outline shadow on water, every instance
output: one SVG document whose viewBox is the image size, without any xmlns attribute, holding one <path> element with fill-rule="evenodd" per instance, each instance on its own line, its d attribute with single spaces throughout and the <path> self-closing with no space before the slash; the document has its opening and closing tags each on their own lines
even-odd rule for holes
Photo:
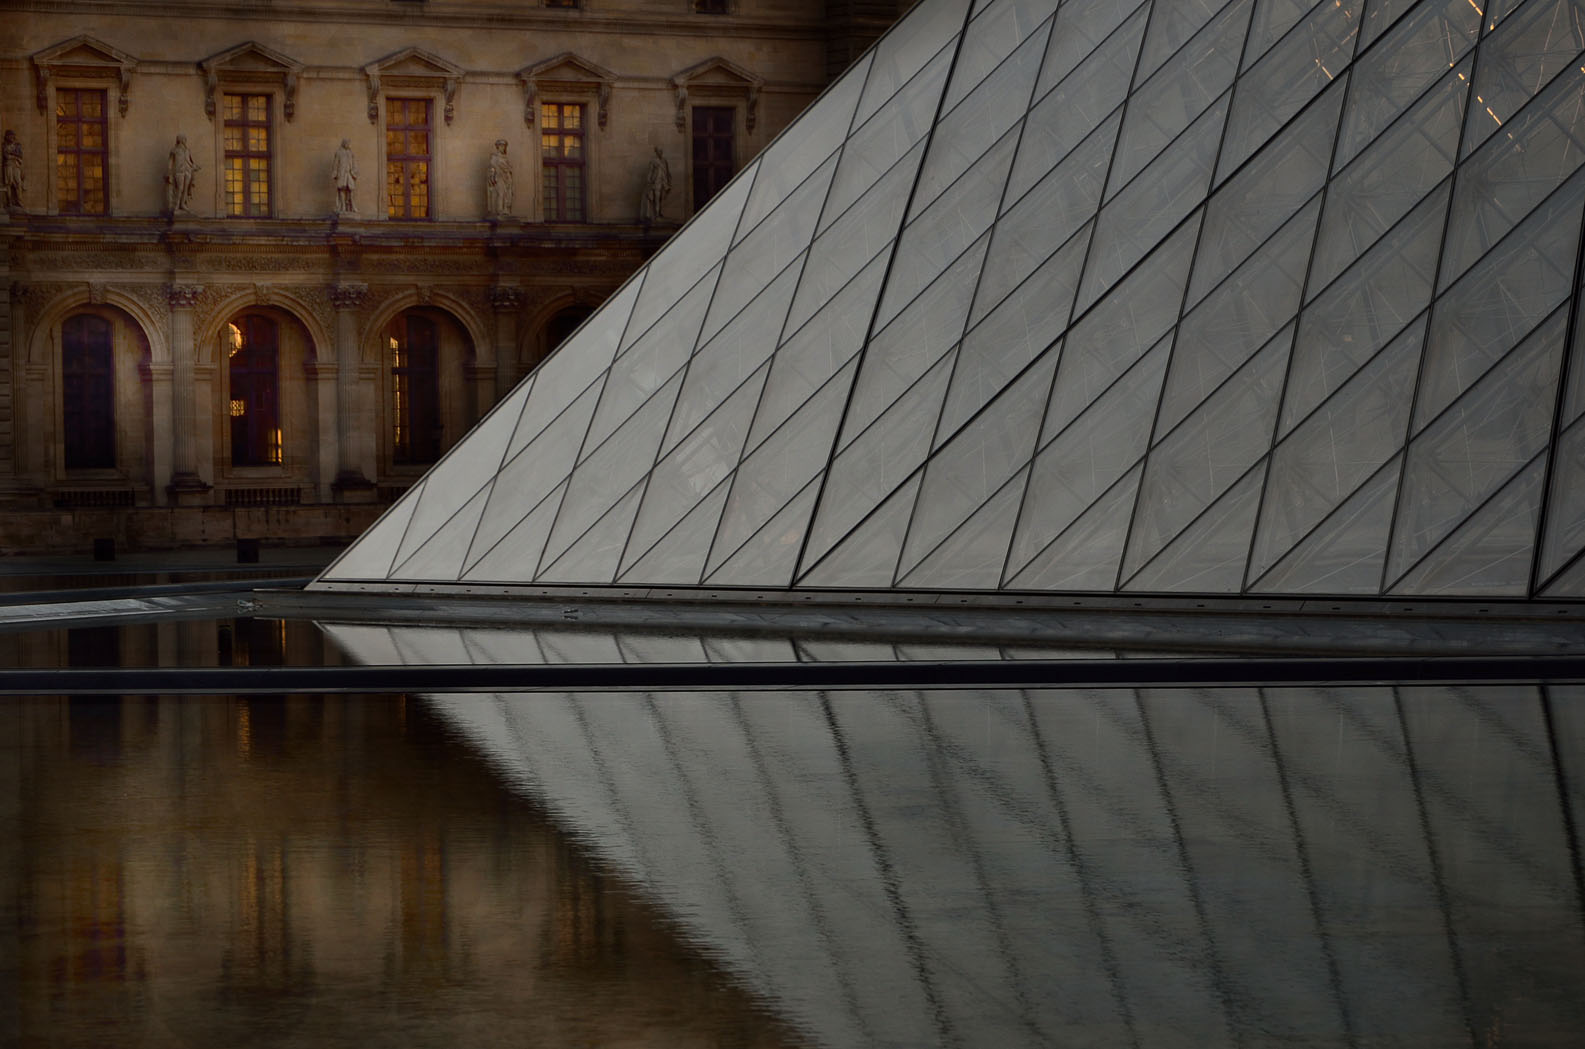
<svg viewBox="0 0 1585 1049">
<path fill-rule="evenodd" d="M 0 1044 L 67 1046 L 140 1045 L 646 1045 L 767 1047 L 802 1044 L 780 1020 L 687 942 L 632 885 L 593 860 L 529 802 L 504 791 L 493 773 L 424 706 L 403 696 L 290 696 L 235 697 L 35 697 L 0 705 L 0 960 Z M 292 654 L 292 634 L 265 626 L 262 637 L 246 627 L 232 635 L 232 659 Z M 111 632 L 65 640 L 69 654 L 107 656 Z"/>
</svg>

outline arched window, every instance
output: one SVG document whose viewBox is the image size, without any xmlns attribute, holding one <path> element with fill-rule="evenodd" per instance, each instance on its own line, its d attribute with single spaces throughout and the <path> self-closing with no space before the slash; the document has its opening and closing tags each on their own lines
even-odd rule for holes
<svg viewBox="0 0 1585 1049">
<path fill-rule="evenodd" d="M 403 316 L 393 328 L 388 338 L 392 361 L 393 399 L 393 462 L 400 464 L 433 463 L 440 455 L 442 431 L 439 404 L 438 334 L 434 320 L 410 313 Z"/>
<path fill-rule="evenodd" d="M 229 377 L 231 461 L 234 466 L 274 465 L 282 463 L 282 442 L 279 415 L 278 346 L 278 327 L 275 321 L 262 315 L 248 314 L 237 318 L 227 326 L 230 339 Z"/>
<path fill-rule="evenodd" d="M 592 307 L 579 305 L 569 307 L 556 314 L 546 325 L 545 345 L 546 353 L 552 352 L 574 332 L 593 311 Z"/>
<path fill-rule="evenodd" d="M 115 466 L 114 384 L 111 326 L 108 320 L 92 314 L 81 314 L 67 318 L 62 327 L 63 424 L 65 465 L 66 469 L 111 468 Z"/>
</svg>

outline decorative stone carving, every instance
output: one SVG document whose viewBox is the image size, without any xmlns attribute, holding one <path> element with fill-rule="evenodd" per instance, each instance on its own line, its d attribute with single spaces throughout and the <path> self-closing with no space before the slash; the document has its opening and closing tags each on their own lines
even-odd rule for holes
<svg viewBox="0 0 1585 1049">
<path fill-rule="evenodd" d="M 514 286 L 495 286 L 490 289 L 489 298 L 490 305 L 493 310 L 503 312 L 515 312 L 521 310 L 526 301 L 526 295 L 522 288 Z"/>
<path fill-rule="evenodd" d="M 274 290 L 273 286 L 268 284 L 256 283 L 253 287 L 254 295 L 256 302 L 261 305 L 269 305 L 274 296 Z"/>
<path fill-rule="evenodd" d="M 8 129 L 4 131 L 3 147 L 3 164 L 0 164 L 0 183 L 3 187 L 4 197 L 6 206 L 11 209 L 21 209 L 25 177 L 23 165 L 23 152 L 14 130 Z"/>
<path fill-rule="evenodd" d="M 198 63 L 205 77 L 205 113 L 213 118 L 216 110 L 216 97 L 222 80 L 248 85 L 266 84 L 279 85 L 283 90 L 283 112 L 287 122 L 294 118 L 299 79 L 304 64 L 251 40 L 204 60 Z"/>
<path fill-rule="evenodd" d="M 205 289 L 200 285 L 191 285 L 171 284 L 167 290 L 167 300 L 171 309 L 192 309 L 197 305 Z"/>
<path fill-rule="evenodd" d="M 489 157 L 486 181 L 486 215 L 493 218 L 509 216 L 513 200 L 513 172 L 507 154 L 508 142 L 504 139 L 497 139 L 494 144 L 494 150 Z"/>
<path fill-rule="evenodd" d="M 432 289 L 428 284 L 422 285 L 414 285 L 413 292 L 417 302 L 422 305 L 429 305 L 432 298 Z"/>
<path fill-rule="evenodd" d="M 131 80 L 139 62 L 129 55 L 86 35 L 80 35 L 32 55 L 36 81 L 36 101 L 41 114 L 49 111 L 49 84 L 56 75 L 68 75 L 74 77 L 107 78 L 115 80 L 119 87 L 117 103 L 119 115 L 125 116 L 128 110 Z"/>
<path fill-rule="evenodd" d="M 167 210 L 170 215 L 190 211 L 196 173 L 201 168 L 193 158 L 184 135 L 179 134 L 168 156 L 168 166 L 165 178 L 166 186 Z"/>
<path fill-rule="evenodd" d="M 465 71 L 461 67 L 415 47 L 405 49 L 363 67 L 368 101 L 368 116 L 372 125 L 379 121 L 379 103 L 382 87 L 413 88 L 432 91 L 438 89 L 443 93 L 443 116 L 447 126 L 454 122 L 456 96 Z"/>
<path fill-rule="evenodd" d="M 745 128 L 751 134 L 756 126 L 759 95 L 764 83 L 763 78 L 724 58 L 717 56 L 697 64 L 673 76 L 670 80 L 674 90 L 675 111 L 675 125 L 678 131 L 686 130 L 687 115 L 686 110 L 691 90 L 695 95 L 724 99 L 741 99 L 745 101 Z"/>
<path fill-rule="evenodd" d="M 103 305 L 106 300 L 106 285 L 101 282 L 90 282 L 88 286 L 88 296 L 90 304 L 99 305 Z"/>
<path fill-rule="evenodd" d="M 334 156 L 331 175 L 336 194 L 336 214 L 356 214 L 354 191 L 359 172 L 349 139 L 343 138 Z"/>
<path fill-rule="evenodd" d="M 327 291 L 330 302 L 336 310 L 349 310 L 356 309 L 365 304 L 368 299 L 369 291 L 368 285 L 363 283 L 341 283 L 328 286 Z"/>
<path fill-rule="evenodd" d="M 609 105 L 616 77 L 614 73 L 571 52 L 564 52 L 518 71 L 517 76 L 524 89 L 524 121 L 526 127 L 533 128 L 537 117 L 538 100 L 547 90 L 566 95 L 593 95 L 596 103 L 598 127 L 603 131 L 608 125 Z"/>
<path fill-rule="evenodd" d="M 640 221 L 646 224 L 664 220 L 663 208 L 665 199 L 672 187 L 670 168 L 661 148 L 656 146 L 646 172 L 644 194 L 640 208 Z"/>
</svg>

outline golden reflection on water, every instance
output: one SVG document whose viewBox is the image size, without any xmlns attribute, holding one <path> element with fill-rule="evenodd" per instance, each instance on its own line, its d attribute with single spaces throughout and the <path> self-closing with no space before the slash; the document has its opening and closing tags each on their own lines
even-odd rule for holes
<svg viewBox="0 0 1585 1049">
<path fill-rule="evenodd" d="M 502 790 L 490 772 L 418 705 L 397 697 L 56 698 L 10 700 L 0 708 L 0 988 L 13 987 L 19 1045 L 286 1045 L 780 1046 L 804 1043 L 687 943 L 629 884 L 606 874 L 536 809 Z M 0 1044 L 9 1043 L 8 1006 L 0 1005 Z"/>
</svg>

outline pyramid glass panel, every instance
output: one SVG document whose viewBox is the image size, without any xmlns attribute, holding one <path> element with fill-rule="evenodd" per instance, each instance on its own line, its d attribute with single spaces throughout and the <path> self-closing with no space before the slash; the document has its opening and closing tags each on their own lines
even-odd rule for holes
<svg viewBox="0 0 1585 1049">
<path fill-rule="evenodd" d="M 527 584 L 1273 595 L 1585 597 L 1585 345 L 1580 266 L 1585 190 L 1585 0 L 1143 0 L 921 0 L 337 561 L 314 586 L 363 589 Z"/>
</svg>

